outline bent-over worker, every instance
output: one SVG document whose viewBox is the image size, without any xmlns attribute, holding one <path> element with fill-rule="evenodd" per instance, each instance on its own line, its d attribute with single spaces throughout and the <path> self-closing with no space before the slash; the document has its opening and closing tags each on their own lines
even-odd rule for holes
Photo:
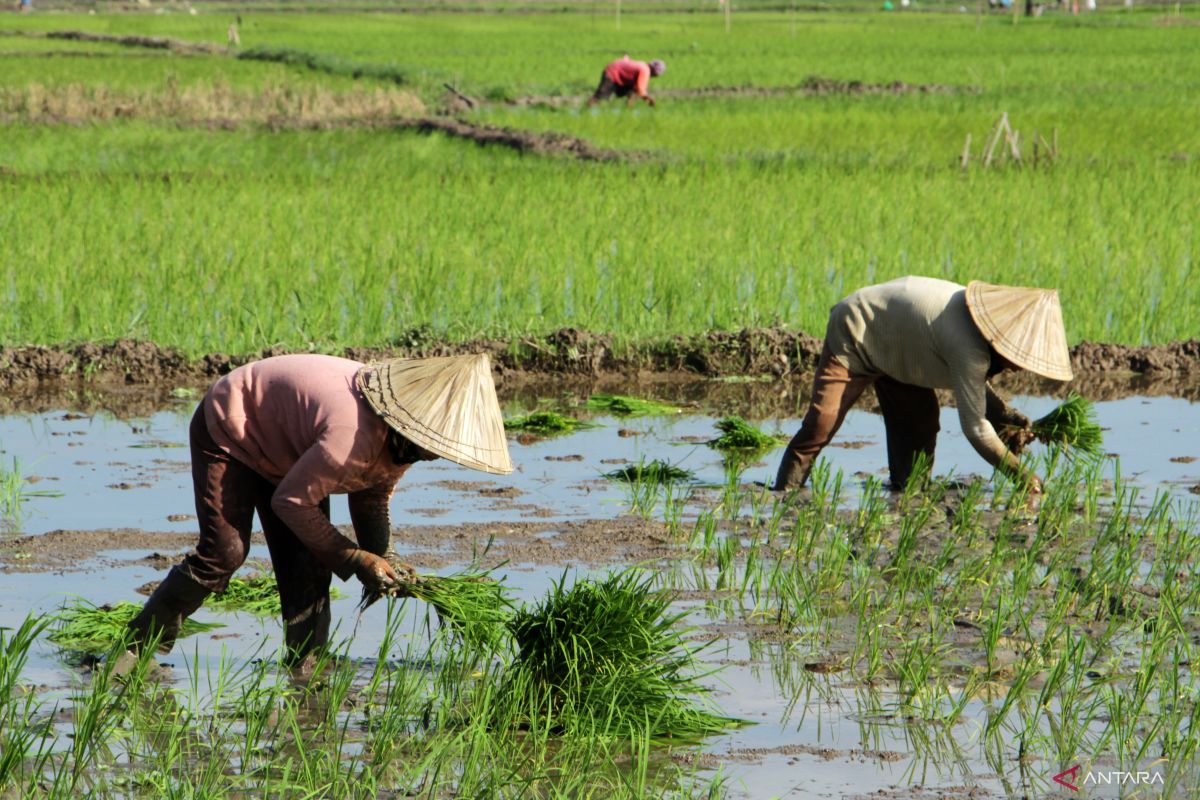
<svg viewBox="0 0 1200 800">
<path fill-rule="evenodd" d="M 602 100 L 607 100 L 614 96 L 627 99 L 627 104 L 632 105 L 635 98 L 642 98 L 649 106 L 655 106 L 655 101 L 648 93 L 648 87 L 651 77 L 661 76 L 666 70 L 665 62 L 657 59 L 647 62 L 633 60 L 626 54 L 620 59 L 609 63 L 603 70 L 599 84 L 593 95 L 586 103 L 589 107 Z"/>
<path fill-rule="evenodd" d="M 1042 488 L 1039 479 L 1022 466 L 1017 455 L 1033 437 L 1028 418 L 1011 408 L 993 391 L 987 380 L 1005 369 L 1026 369 L 1053 380 L 1071 380 L 1072 372 L 1057 291 L 1003 286 L 973 281 L 965 287 L 945 280 L 911 276 L 859 289 L 831 309 L 824 346 L 815 372 L 812 399 L 801 428 L 786 448 L 773 489 L 797 489 L 805 483 L 817 455 L 832 440 L 849 409 L 868 386 L 874 386 L 885 425 L 891 486 L 900 490 L 907 484 L 917 457 L 923 453 L 931 465 L 939 426 L 939 405 L 934 389 L 952 390 L 962 428 L 971 445 L 987 462 L 1036 493 Z"/>
<path fill-rule="evenodd" d="M 133 650 L 137 651 L 159 631 L 159 650 L 169 652 L 182 624 L 212 592 L 221 592 L 248 555 L 253 517 L 257 511 L 272 560 L 282 606 L 286 659 L 293 663 L 327 643 L 330 623 L 329 588 L 333 573 L 344 581 L 353 575 L 370 589 L 403 579 L 384 557 L 390 543 L 389 501 L 395 484 L 414 463 L 440 457 L 490 473 L 506 474 L 513 471 L 487 355 L 398 360 L 372 365 L 326 355 L 287 355 L 254 362 L 235 369 L 212 386 L 196 410 L 190 425 L 192 472 L 200 535 L 197 547 L 169 572 L 130 625 Z M 330 522 L 330 495 L 346 494 L 356 542 L 343 535 Z M 128 669 L 135 651 L 121 656 Z"/>
</svg>

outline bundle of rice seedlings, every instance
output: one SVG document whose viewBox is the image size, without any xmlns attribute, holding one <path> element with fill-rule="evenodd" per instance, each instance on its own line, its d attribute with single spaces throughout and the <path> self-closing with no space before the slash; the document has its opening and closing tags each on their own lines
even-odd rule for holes
<svg viewBox="0 0 1200 800">
<path fill-rule="evenodd" d="M 586 405 L 590 410 L 608 413 L 620 417 L 657 416 L 672 415 L 682 413 L 682 409 L 655 401 L 645 400 L 627 396 L 603 394 L 594 394 L 589 397 Z"/>
<path fill-rule="evenodd" d="M 1049 445 L 1063 447 L 1066 453 L 1094 458 L 1103 456 L 1102 430 L 1096 420 L 1096 414 L 1091 402 L 1072 392 L 1064 403 L 1046 415 L 1032 423 L 1031 429 L 1039 441 Z"/>
<path fill-rule="evenodd" d="M 694 739 L 724 730 L 738 723 L 694 702 L 708 691 L 700 682 L 706 675 L 697 673 L 696 652 L 683 641 L 686 630 L 678 625 L 685 613 L 669 611 L 670 594 L 652 588 L 653 577 L 630 571 L 613 575 L 602 581 L 581 581 L 567 588 L 565 574 L 538 606 L 522 608 L 508 624 L 518 651 L 506 677 L 504 688 L 526 717 L 555 729 L 581 731 L 600 736 L 625 736 L 637 731 L 661 737 Z"/>
<path fill-rule="evenodd" d="M 506 430 L 518 431 L 543 436 L 552 436 L 570 433 L 578 430 L 596 427 L 593 423 L 587 422 L 552 411 L 536 411 L 524 416 L 520 416 L 504 420 L 504 426 Z"/>
<path fill-rule="evenodd" d="M 280 616 L 281 606 L 276 580 L 272 572 L 250 574 L 245 577 L 233 577 L 224 592 L 212 595 L 206 600 L 205 605 L 215 610 L 224 611 L 240 611 L 262 616 Z M 344 595 L 334 587 L 330 587 L 330 598 L 337 599 Z"/>
<path fill-rule="evenodd" d="M 666 462 L 657 459 L 650 462 L 632 465 L 605 473 L 604 477 L 611 480 L 629 483 L 646 483 L 663 484 L 691 480 L 695 477 L 693 473 Z"/>
<path fill-rule="evenodd" d="M 360 613 L 383 596 L 418 599 L 428 603 L 436 612 L 440 621 L 468 644 L 490 652 L 498 652 L 504 649 L 508 641 L 507 624 L 511 616 L 513 604 L 501 582 L 492 579 L 490 571 L 473 573 L 464 572 L 447 576 L 419 575 L 413 580 L 394 584 L 380 591 L 373 591 L 365 587 L 359 605 Z"/>
<path fill-rule="evenodd" d="M 766 433 L 751 425 L 739 416 L 726 416 L 715 423 L 715 427 L 721 432 L 721 436 L 707 442 L 708 446 L 721 451 L 737 450 L 762 452 L 787 442 L 788 436 Z"/>
<path fill-rule="evenodd" d="M 142 608 L 139 604 L 127 601 L 97 606 L 85 600 L 80 600 L 65 607 L 52 618 L 56 622 L 47 638 L 63 649 L 92 653 L 106 652 L 125 635 L 129 624 Z M 190 619 L 184 621 L 179 638 L 222 627 L 219 623 L 205 623 Z"/>
</svg>

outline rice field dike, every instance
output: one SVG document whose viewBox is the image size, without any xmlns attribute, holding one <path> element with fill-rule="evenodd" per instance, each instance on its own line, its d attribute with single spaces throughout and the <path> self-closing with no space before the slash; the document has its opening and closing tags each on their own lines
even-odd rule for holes
<svg viewBox="0 0 1200 800">
<path fill-rule="evenodd" d="M 1200 796 L 1200 428 L 1196 413 L 1200 144 L 1200 3 L 1101 2 L 1095 11 L 1038 3 L 1036 16 L 960 2 L 576 2 L 569 0 L 206 2 L 34 0 L 29 13 L 0 8 L 0 798 L 847 798 L 851 800 Z M 116 674 L 129 618 L 196 539 L 185 424 L 207 382 L 250 357 L 303 350 L 353 356 L 466 350 L 492 353 L 499 384 L 516 472 L 488 481 L 440 460 L 414 469 L 391 501 L 393 563 L 416 565 L 420 576 L 360 596 L 354 582 L 332 597 L 333 645 L 297 670 L 285 665 L 274 573 L 255 562 L 197 612 L 168 657 L 145 646 L 129 674 Z M 904 491 L 889 491 L 881 421 L 855 410 L 802 491 L 767 491 L 782 445 L 798 428 L 830 306 L 857 287 L 909 274 L 1058 288 L 1081 380 L 1066 386 L 1011 384 L 1038 437 L 1023 458 L 1045 480 L 1041 496 L 983 467 L 945 408 L 936 469 L 924 463 Z M 658 104 L 586 103 L 605 63 L 626 54 L 668 64 L 649 86 Z M 656 354 L 654 390 L 637 374 L 637 353 Z M 45 382 L 45 395 L 14 386 L 26 377 Z M 331 521 L 348 531 L 340 499 Z"/>
</svg>

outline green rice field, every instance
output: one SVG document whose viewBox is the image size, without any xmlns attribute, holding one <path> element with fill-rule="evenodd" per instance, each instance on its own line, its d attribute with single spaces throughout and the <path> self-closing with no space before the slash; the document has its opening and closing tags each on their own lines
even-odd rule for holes
<svg viewBox="0 0 1200 800">
<path fill-rule="evenodd" d="M 1160 343 L 1194 336 L 1197 178 L 1200 141 L 1195 8 L 1112 8 L 1081 18 L 1051 10 L 1036 20 L 931 6 L 926 13 L 743 11 L 726 31 L 719 13 L 649 13 L 633 4 L 617 29 L 612 10 L 580 5 L 577 13 L 291 14 L 244 10 L 240 50 L 202 54 L 28 36 L 66 29 L 224 44 L 234 12 L 197 4 L 197 14 L 12 14 L 0 19 L 0 285 L 7 312 L 0 316 L 0 342 L 54 344 L 131 336 L 200 353 L 386 345 L 413 328 L 449 340 L 542 333 L 567 325 L 612 334 L 626 344 L 672 334 L 779 324 L 821 335 L 828 306 L 860 285 L 910 273 L 1060 288 L 1070 340 Z M 634 157 L 600 163 L 526 153 L 371 123 L 395 117 L 435 116 L 446 107 L 445 82 L 477 101 L 460 119 L 536 132 L 561 132 Z M 652 84 L 659 106 L 579 108 L 605 61 L 624 52 L 667 60 L 668 72 Z M 883 86 L 898 80 L 930 91 L 752 94 L 744 90 L 795 87 L 811 76 Z M 1023 165 L 978 160 L 991 129 L 1004 112 L 1022 138 Z M 308 54 L 301 65 L 236 57 L 256 52 Z M 1058 150 L 1031 163 L 1035 133 Z M 974 160 L 959 163 L 969 133 Z"/>
<path fill-rule="evenodd" d="M 289 662 L 274 577 L 259 563 L 198 611 L 169 655 L 146 646 L 128 675 L 118 675 L 129 618 L 197 540 L 186 422 L 202 387 L 172 384 L 174 354 L 129 368 L 126 387 L 82 380 L 55 394 L 11 389 L 0 417 L 0 798 L 709 798 L 841 797 L 851 800 L 1200 796 L 1200 444 L 1194 374 L 1101 375 L 1047 398 L 1042 386 L 1013 397 L 1039 433 L 1023 458 L 1045 481 L 1042 495 L 985 467 L 947 407 L 936 469 L 924 458 L 904 491 L 888 491 L 884 425 L 864 408 L 853 412 L 801 491 L 766 489 L 809 400 L 801 362 L 776 373 L 697 379 L 671 338 L 765 327 L 823 335 L 829 305 L 863 285 L 910 274 L 1058 288 L 1070 343 L 1165 344 L 1196 338 L 1200 293 L 1200 3 L 1105 3 L 1093 14 L 1048 5 L 1033 17 L 952 2 L 745 3 L 545 0 L 189 2 L 36 0 L 32 14 L 0 8 L 0 379 L 28 367 L 10 347 L 143 340 L 174 349 L 217 372 L 255 353 L 457 345 L 542 354 L 538 337 L 566 328 L 606 335 L 618 350 L 665 342 L 678 374 L 551 372 L 500 382 L 515 471 L 483 477 L 444 459 L 417 465 L 392 497 L 389 559 L 421 577 L 362 594 L 353 579 L 333 595 L 331 647 Z M 585 103 L 605 63 L 625 53 L 669 65 L 649 86 L 658 104 Z M 103 356 L 58 361 L 54 352 L 21 375 L 104 371 Z M 567 358 L 589 358 L 585 334 L 550 337 Z M 772 331 L 726 337 L 749 349 Z M 337 500 L 331 523 L 353 523 Z"/>
</svg>

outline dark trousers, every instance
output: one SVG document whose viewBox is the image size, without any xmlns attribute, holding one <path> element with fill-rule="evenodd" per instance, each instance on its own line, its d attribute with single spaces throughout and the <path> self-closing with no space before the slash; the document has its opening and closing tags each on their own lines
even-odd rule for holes
<svg viewBox="0 0 1200 800">
<path fill-rule="evenodd" d="M 258 514 L 270 553 L 282 606 L 285 639 L 293 658 L 327 642 L 330 621 L 329 592 L 332 575 L 296 537 L 271 509 L 271 499 L 276 487 L 253 470 L 222 451 L 208 432 L 202 403 L 192 418 L 189 432 L 194 490 L 200 537 L 195 550 L 186 556 L 182 569 L 198 584 L 217 592 L 225 590 L 231 576 L 247 558 L 254 513 Z M 320 506 L 328 519 L 330 511 L 327 497 Z"/>
<path fill-rule="evenodd" d="M 600 80 L 592 98 L 593 101 L 606 100 L 614 96 L 621 98 L 627 97 L 632 91 L 634 87 L 618 85 L 612 79 L 608 77 L 606 73 L 602 72 Z"/>
<path fill-rule="evenodd" d="M 925 454 L 931 466 L 939 430 L 939 405 L 934 390 L 902 383 L 891 378 L 855 375 L 833 358 L 826 347 L 822 352 L 815 374 L 812 399 L 799 431 L 789 443 L 781 462 L 774 489 L 800 488 L 806 482 L 816 456 L 831 442 L 847 413 L 867 387 L 873 385 L 885 423 L 890 479 L 894 487 L 903 488 L 907 483 L 918 455 Z"/>
</svg>

